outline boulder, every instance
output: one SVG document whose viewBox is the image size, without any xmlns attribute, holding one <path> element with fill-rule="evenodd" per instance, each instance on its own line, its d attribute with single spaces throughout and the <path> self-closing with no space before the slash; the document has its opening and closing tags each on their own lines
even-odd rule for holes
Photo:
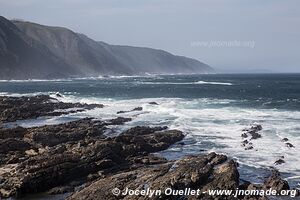
<svg viewBox="0 0 300 200">
<path fill-rule="evenodd" d="M 160 105 L 156 102 L 149 102 L 150 105 Z"/>
<path fill-rule="evenodd" d="M 274 164 L 276 165 L 280 165 L 285 163 L 286 162 L 282 159 L 277 159 L 279 160 L 276 160 Z"/>
<path fill-rule="evenodd" d="M 280 174 L 277 170 L 273 170 L 272 173 L 272 175 L 264 182 L 263 187 L 266 191 L 267 190 L 271 188 L 276 191 L 279 192 L 283 190 L 288 190 L 290 189 L 289 185 L 287 181 L 282 179 L 280 176 Z"/>
<path fill-rule="evenodd" d="M 291 148 L 295 148 L 296 147 L 292 144 L 288 142 L 286 143 L 285 143 L 287 147 Z"/>
</svg>

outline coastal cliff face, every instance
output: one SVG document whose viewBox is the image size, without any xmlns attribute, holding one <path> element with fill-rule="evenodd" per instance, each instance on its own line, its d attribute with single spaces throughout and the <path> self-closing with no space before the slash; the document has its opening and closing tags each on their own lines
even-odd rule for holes
<svg viewBox="0 0 300 200">
<path fill-rule="evenodd" d="M 214 70 L 207 65 L 197 60 L 180 56 L 173 55 L 165 51 L 146 48 L 125 46 L 111 45 L 93 40 L 84 35 L 76 33 L 66 28 L 45 26 L 29 22 L 17 21 L 10 21 L 0 16 L 0 79 L 27 79 L 32 78 L 45 79 L 58 78 L 81 77 L 105 75 L 140 75 L 149 74 L 210 73 Z"/>
<path fill-rule="evenodd" d="M 16 26 L 13 23 L 2 17 L 0 17 L 0 79 L 16 79 L 39 78 L 52 78 L 68 76 L 76 74 L 74 70 L 60 59 L 51 53 L 47 47 L 33 39 L 27 36 Z"/>
</svg>

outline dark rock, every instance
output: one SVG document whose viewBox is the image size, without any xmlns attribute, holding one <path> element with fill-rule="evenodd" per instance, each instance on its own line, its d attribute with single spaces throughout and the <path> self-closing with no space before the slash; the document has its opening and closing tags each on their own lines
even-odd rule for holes
<svg viewBox="0 0 300 200">
<path fill-rule="evenodd" d="M 251 131 L 247 132 L 251 135 L 251 139 L 257 139 L 262 137 L 261 134 L 258 133 L 254 131 Z"/>
<path fill-rule="evenodd" d="M 130 158 L 129 159 L 130 162 L 136 164 L 140 164 L 153 165 L 165 163 L 167 162 L 167 159 L 163 158 L 164 157 L 159 157 L 152 154 L 151 154 L 147 156 L 138 156 Z"/>
<path fill-rule="evenodd" d="M 290 148 L 295 148 L 295 146 L 294 145 L 290 143 L 286 143 L 286 146 Z"/>
<path fill-rule="evenodd" d="M 13 155 L 7 156 L 7 158 L 2 160 L 4 161 L 0 162 L 2 163 L 9 164 L 14 164 L 20 162 L 20 159 L 21 155 L 17 155 L 16 153 Z"/>
<path fill-rule="evenodd" d="M 243 133 L 241 136 L 241 137 L 246 138 L 248 137 L 247 133 Z"/>
<path fill-rule="evenodd" d="M 167 188 L 180 189 L 190 188 L 204 190 L 219 188 L 231 189 L 235 190 L 239 182 L 239 175 L 235 164 L 233 160 L 227 161 L 227 156 L 212 154 L 197 156 L 188 156 L 176 162 L 171 161 L 167 163 L 157 165 L 150 167 L 144 167 L 128 172 L 119 173 L 100 179 L 83 189 L 75 193 L 67 199 L 69 200 L 78 199 L 117 199 L 122 198 L 113 195 L 111 191 L 116 187 L 120 189 L 121 191 L 127 187 L 134 190 L 135 189 L 150 188 L 154 190 L 159 189 L 163 191 Z M 157 199 L 179 199 L 181 196 L 167 196 L 163 195 L 154 198 Z M 147 197 L 139 196 L 131 196 L 130 199 L 147 199 Z"/>
<path fill-rule="evenodd" d="M 246 138 L 250 135 L 251 137 L 251 139 L 258 139 L 262 137 L 261 134 L 257 133 L 262 130 L 262 126 L 260 125 L 256 125 L 254 126 L 253 126 L 249 129 L 245 129 L 242 131 L 247 131 L 241 135 L 241 137 Z"/>
<path fill-rule="evenodd" d="M 251 191 L 251 190 L 260 191 L 262 190 L 267 191 L 271 188 L 277 192 L 279 195 L 282 190 L 289 190 L 290 188 L 287 181 L 283 180 L 280 176 L 280 174 L 277 170 L 273 170 L 271 176 L 265 180 L 264 184 L 252 184 L 248 182 L 247 182 L 239 186 L 241 187 L 238 187 L 242 190 L 246 190 Z M 269 199 L 267 197 L 255 196 L 241 196 L 237 199 L 250 200 L 265 200 Z"/>
<path fill-rule="evenodd" d="M 295 197 L 299 197 L 300 195 L 300 190 L 296 188 L 291 189 L 297 192 L 295 192 Z"/>
<path fill-rule="evenodd" d="M 251 186 L 251 182 L 243 180 L 240 181 L 242 181 L 239 186 L 239 188 L 238 186 L 239 190 L 247 190 L 249 186 L 250 184 Z"/>
<path fill-rule="evenodd" d="M 251 127 L 251 130 L 257 131 L 261 131 L 262 130 L 262 126 L 260 125 L 255 125 Z"/>
<path fill-rule="evenodd" d="M 26 133 L 27 133 L 27 129 L 26 129 L 22 127 L 18 126 L 19 127 L 8 129 L 0 128 L 0 139 L 15 138 L 23 138 Z"/>
<path fill-rule="evenodd" d="M 118 111 L 117 114 L 119 114 L 131 112 L 137 111 L 141 111 L 144 109 L 141 107 L 137 107 L 129 111 Z"/>
<path fill-rule="evenodd" d="M 123 150 L 122 152 L 124 156 L 135 155 L 140 152 L 149 152 L 147 153 L 155 152 L 163 150 L 167 148 L 172 144 L 176 143 L 184 138 L 184 136 L 181 131 L 173 130 L 166 130 L 165 131 L 166 127 L 157 127 L 153 128 L 147 127 L 135 127 L 124 132 L 115 138 L 115 142 L 122 142 Z"/>
<path fill-rule="evenodd" d="M 105 124 L 110 125 L 121 125 L 132 120 L 131 118 L 118 117 L 114 119 L 112 119 L 106 122 L 108 123 Z"/>
<path fill-rule="evenodd" d="M 160 151 L 181 140 L 184 136 L 181 131 L 173 130 L 166 130 L 167 127 L 136 127 L 126 131 L 115 138 L 108 138 L 102 134 L 107 122 L 87 118 L 72 122 L 56 125 L 51 125 L 40 127 L 26 129 L 25 139 L 39 148 L 34 150 L 28 143 L 20 139 L 10 139 L 0 140 L 6 145 L 0 145 L 2 152 L 14 151 L 15 156 L 13 162 L 17 163 L 16 169 L 3 175 L 4 184 L 0 191 L 0 197 L 8 197 L 47 190 L 54 187 L 61 186 L 63 187 L 53 189 L 51 193 L 64 193 L 71 188 L 63 186 L 69 182 L 101 171 L 105 173 L 114 173 L 123 169 L 133 169 L 140 165 L 152 165 L 167 162 L 162 158 L 158 158 L 154 156 L 147 156 L 152 152 Z M 27 153 L 24 153 L 18 156 L 15 151 L 25 151 L 29 149 Z M 118 120 L 117 122 L 126 120 Z M 13 158 L 13 156 L 7 158 Z"/>
<path fill-rule="evenodd" d="M 249 146 L 244 149 L 246 150 L 251 150 L 255 148 L 253 146 Z"/>
<path fill-rule="evenodd" d="M 78 141 L 83 139 L 89 136 L 101 136 L 105 129 L 105 123 L 98 121 L 94 121 L 90 118 L 81 119 L 76 121 L 69 122 L 64 124 L 43 126 L 41 127 L 28 129 L 28 133 L 24 137 L 28 139 L 40 144 L 44 146 L 52 146 L 63 143 L 73 141 Z"/>
<path fill-rule="evenodd" d="M 288 138 L 284 138 L 280 141 L 285 142 L 289 141 L 289 139 Z"/>
<path fill-rule="evenodd" d="M 290 188 L 288 182 L 280 177 L 280 173 L 276 170 L 275 169 L 272 173 L 272 174 L 264 183 L 263 188 L 266 190 L 271 188 L 276 191 L 279 192 L 283 190 L 289 190 Z"/>
<path fill-rule="evenodd" d="M 99 172 L 91 174 L 90 173 L 87 177 L 87 181 L 90 182 L 100 178 L 104 178 L 106 176 L 102 174 L 104 173 L 101 171 L 99 171 Z"/>
<path fill-rule="evenodd" d="M 248 140 L 244 140 L 242 143 L 242 146 L 245 146 L 250 143 L 249 142 Z"/>
<path fill-rule="evenodd" d="M 262 137 L 258 132 L 262 130 L 262 126 L 260 125 L 255 125 L 253 126 L 249 129 L 243 129 L 243 131 L 247 131 L 240 136 L 243 138 L 249 138 L 247 137 L 251 136 L 250 140 L 253 140 L 258 139 Z M 249 142 L 249 140 L 243 140 L 242 142 L 242 146 L 246 148 L 243 149 L 247 150 L 251 150 L 254 149 L 253 144 L 252 142 Z"/>
<path fill-rule="evenodd" d="M 90 104 L 72 103 L 68 103 L 60 102 L 53 98 L 47 95 L 37 95 L 39 96 L 21 97 L 8 97 L 0 96 L 0 122 L 12 122 L 17 120 L 32 119 L 43 116 L 58 116 L 64 114 L 66 114 L 83 111 L 84 109 L 88 109 L 101 108 L 104 106 L 100 104 Z M 64 111 L 71 108 L 77 108 L 77 112 L 76 110 L 68 111 Z"/>
<path fill-rule="evenodd" d="M 238 199 L 247 200 L 267 200 L 269 199 L 265 196 L 253 195 L 248 196 L 242 195 L 238 197 Z M 249 183 L 251 184 L 248 184 L 248 187 L 241 190 L 254 191 L 259 191 L 263 190 L 262 186 L 261 185 L 253 184 Z"/>
<path fill-rule="evenodd" d="M 74 187 L 70 186 L 59 186 L 61 187 L 57 187 L 53 188 L 47 192 L 48 194 L 53 195 L 62 194 L 67 193 L 74 192 Z"/>
<path fill-rule="evenodd" d="M 239 183 L 239 174 L 235 163 L 232 159 L 230 161 L 217 167 L 213 172 L 212 177 L 214 178 L 210 178 L 207 184 L 205 184 L 203 188 L 201 190 L 204 192 L 218 188 L 226 190 L 231 190 L 235 191 L 237 187 L 238 189 Z M 231 197 L 225 196 L 210 196 L 206 193 L 201 199 L 207 199 L 211 198 L 213 199 L 215 198 L 226 199 Z M 193 196 L 192 198 L 189 199 L 193 199 Z"/>
<path fill-rule="evenodd" d="M 276 160 L 274 164 L 276 165 L 280 165 L 286 162 L 282 159 L 278 159 L 277 162 Z"/>
<path fill-rule="evenodd" d="M 64 97 L 58 92 L 54 95 L 57 97 Z"/>
<path fill-rule="evenodd" d="M 132 110 L 133 111 L 142 111 L 144 109 L 141 107 L 137 107 Z"/>
<path fill-rule="evenodd" d="M 156 102 L 149 102 L 150 105 L 160 105 Z"/>
<path fill-rule="evenodd" d="M 145 135 L 154 133 L 154 132 L 166 130 L 169 127 L 163 126 L 165 127 L 149 127 L 138 126 L 134 127 L 122 133 L 122 135 Z"/>
<path fill-rule="evenodd" d="M 7 138 L 9 139 L 0 140 L 0 154 L 5 153 L 7 153 L 11 151 L 24 151 L 30 148 L 32 146 L 29 143 L 19 139 Z"/>
</svg>

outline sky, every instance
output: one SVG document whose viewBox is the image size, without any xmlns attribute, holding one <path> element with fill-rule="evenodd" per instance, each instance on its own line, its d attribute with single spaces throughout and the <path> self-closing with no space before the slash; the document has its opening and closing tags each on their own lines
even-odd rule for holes
<svg viewBox="0 0 300 200">
<path fill-rule="evenodd" d="M 49 1 L 35 0 L 0 0 L 0 15 L 10 19 L 21 19 L 51 26 L 63 26 L 88 36 L 95 40 L 115 44 L 148 47 L 165 50 L 175 54 L 195 58 L 213 67 L 221 72 L 300 72 L 300 0 L 170 0 L 53 0 Z"/>
</svg>

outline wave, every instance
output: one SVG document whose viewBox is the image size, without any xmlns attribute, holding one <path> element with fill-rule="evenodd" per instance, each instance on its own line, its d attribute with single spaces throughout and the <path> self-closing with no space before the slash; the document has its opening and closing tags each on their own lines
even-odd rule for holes
<svg viewBox="0 0 300 200">
<path fill-rule="evenodd" d="M 142 77 L 150 78 L 154 78 L 159 76 L 160 75 L 149 74 L 145 75 L 112 75 L 94 76 L 84 77 L 70 78 L 52 79 L 14 79 L 6 80 L 4 79 L 0 80 L 0 82 L 57 82 L 66 81 L 83 80 L 93 80 L 112 79 L 117 79 L 136 78 L 144 78 Z"/>
<path fill-rule="evenodd" d="M 30 79 L 18 80 L 13 79 L 11 80 L 0 80 L 0 82 L 18 83 L 21 82 L 19 83 L 28 82 L 53 82 L 68 81 L 72 81 L 72 79 Z"/>
<path fill-rule="evenodd" d="M 205 84 L 220 85 L 234 85 L 232 83 L 222 82 L 210 82 L 200 81 L 195 82 L 198 84 Z"/>
<path fill-rule="evenodd" d="M 24 93 L 20 93 L 4 92 L 0 92 L 0 96 L 18 97 L 26 96 L 30 96 L 45 95 L 50 95 L 52 97 L 56 98 L 55 94 L 58 94 L 59 92 L 54 91 L 51 91 L 47 92 L 40 92 Z M 75 94 L 73 91 L 72 94 Z"/>
<path fill-rule="evenodd" d="M 194 85 L 196 84 L 203 85 L 201 84 L 206 85 L 204 84 L 213 85 L 225 85 L 229 86 L 233 85 L 232 83 L 222 82 L 214 82 L 200 81 L 196 81 L 194 82 L 138 82 L 141 84 L 152 84 L 165 85 L 163 84 L 168 85 Z"/>
</svg>

